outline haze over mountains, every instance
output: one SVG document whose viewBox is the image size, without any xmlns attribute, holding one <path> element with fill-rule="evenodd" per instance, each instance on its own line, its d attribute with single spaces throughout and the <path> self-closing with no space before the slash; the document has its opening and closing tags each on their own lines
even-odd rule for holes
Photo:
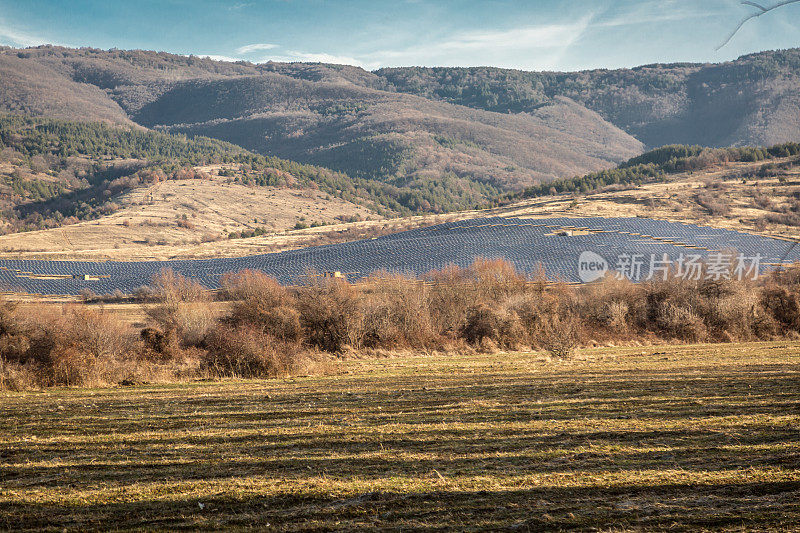
<svg viewBox="0 0 800 533">
<path fill-rule="evenodd" d="M 370 72 L 350 66 L 294 63 L 231 63 L 153 52 L 44 47 L 31 49 L 0 48 L 0 112 L 40 115 L 76 120 L 108 122 L 218 138 L 261 153 L 332 168 L 360 178 L 375 179 L 404 187 L 430 187 L 447 175 L 456 186 L 481 186 L 487 193 L 510 190 L 613 166 L 652 147 L 676 142 L 711 146 L 766 145 L 800 139 L 800 49 L 759 53 L 720 65 L 675 64 L 570 73 L 540 73 L 488 68 L 394 68 Z"/>
</svg>

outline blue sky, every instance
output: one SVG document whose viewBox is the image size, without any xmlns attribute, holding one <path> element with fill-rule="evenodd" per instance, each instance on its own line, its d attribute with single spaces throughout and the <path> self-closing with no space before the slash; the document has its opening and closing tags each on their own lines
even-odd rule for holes
<svg viewBox="0 0 800 533">
<path fill-rule="evenodd" d="M 460 66 L 488 65 L 529 70 L 571 70 L 626 67 L 657 62 L 729 60 L 756 51 L 800 46 L 800 2 L 787 5 L 749 21 L 726 47 L 714 50 L 744 17 L 757 10 L 736 0 L 581 0 L 573 1 L 541 0 L 231 0 L 0 0 L 0 44 L 23 47 L 46 43 L 103 48 L 144 49 L 254 61 L 320 61 L 352 64 L 371 69 L 387 66 L 423 65 Z M 759 0 L 767 8 L 782 0 Z"/>
</svg>

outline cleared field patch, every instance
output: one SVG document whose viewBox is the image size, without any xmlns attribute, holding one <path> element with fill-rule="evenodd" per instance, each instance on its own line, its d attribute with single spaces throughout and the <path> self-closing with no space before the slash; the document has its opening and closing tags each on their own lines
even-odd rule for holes
<svg viewBox="0 0 800 533">
<path fill-rule="evenodd" d="M 499 216 L 529 217 L 554 216 L 625 217 L 651 217 L 674 222 L 689 223 L 792 239 L 800 238 L 799 228 L 792 218 L 780 215 L 796 212 L 795 203 L 800 196 L 800 172 L 795 166 L 779 177 L 779 172 L 767 172 L 762 176 L 755 176 L 766 165 L 760 163 L 730 163 L 695 172 L 673 174 L 667 182 L 647 183 L 637 186 L 611 187 L 603 191 L 596 191 L 577 197 L 573 194 L 558 194 L 525 200 L 497 209 Z M 714 198 L 722 207 L 712 210 L 702 205 L 701 198 Z M 746 180 L 738 176 L 749 175 Z"/>
<path fill-rule="evenodd" d="M 271 251 L 270 247 L 260 247 L 250 239 L 228 239 L 228 233 L 259 229 L 266 232 L 274 243 L 279 244 L 294 234 L 286 234 L 299 222 L 308 225 L 315 223 L 335 224 L 338 217 L 379 218 L 368 209 L 318 191 L 272 187 L 253 187 L 230 182 L 228 178 L 214 176 L 210 179 L 170 180 L 134 189 L 116 198 L 119 210 L 111 215 L 62 227 L 0 236 L 0 256 L 11 257 L 109 259 L 135 260 L 180 257 L 205 257 L 219 255 L 242 255 L 257 252 Z"/>
<path fill-rule="evenodd" d="M 578 359 L 561 363 L 532 354 L 417 356 L 340 363 L 337 375 L 269 381 L 229 381 L 97 390 L 54 390 L 43 393 L 3 393 L 0 398 L 0 526 L 10 529 L 173 528 L 263 527 L 284 530 L 333 529 L 487 529 L 636 528 L 711 529 L 792 528 L 800 522 L 800 343 L 766 343 L 588 350 Z"/>
</svg>

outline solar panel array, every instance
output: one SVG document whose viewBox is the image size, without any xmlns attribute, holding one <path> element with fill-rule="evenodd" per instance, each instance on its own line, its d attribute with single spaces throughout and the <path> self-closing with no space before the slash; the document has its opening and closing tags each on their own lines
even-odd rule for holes
<svg viewBox="0 0 800 533">
<path fill-rule="evenodd" d="M 716 251 L 731 251 L 748 256 L 761 255 L 761 271 L 800 260 L 800 243 L 727 230 L 641 218 L 566 218 L 532 219 L 485 218 L 447 223 L 371 239 L 284 252 L 235 258 L 133 262 L 106 261 L 102 262 L 76 261 L 0 260 L 0 283 L 5 289 L 34 294 L 76 294 L 87 288 L 98 294 L 107 294 L 118 290 L 128 294 L 147 284 L 161 269 L 168 268 L 197 281 L 210 289 L 218 288 L 223 274 L 244 269 L 260 269 L 285 284 L 299 283 L 312 270 L 320 273 L 338 271 L 355 280 L 380 270 L 418 275 L 453 264 L 468 267 L 476 257 L 506 258 L 522 272 L 535 272 L 541 264 L 549 278 L 578 283 L 578 258 L 582 252 L 591 251 L 606 259 L 612 268 L 621 255 L 637 254 L 649 261 L 651 254 L 660 258 L 665 254 L 674 262 L 682 255 L 702 255 L 704 259 Z"/>
</svg>

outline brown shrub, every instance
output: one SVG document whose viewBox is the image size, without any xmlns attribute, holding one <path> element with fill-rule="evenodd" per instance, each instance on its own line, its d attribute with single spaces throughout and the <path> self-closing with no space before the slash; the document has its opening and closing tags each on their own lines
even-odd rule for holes
<svg viewBox="0 0 800 533">
<path fill-rule="evenodd" d="M 81 351 L 89 354 L 95 358 L 114 358 L 130 350 L 131 344 L 131 333 L 128 327 L 112 314 L 100 312 L 80 306 L 74 306 L 64 315 L 65 321 L 56 322 L 70 344 Z"/>
<path fill-rule="evenodd" d="M 130 330 L 110 315 L 79 306 L 64 307 L 61 313 L 43 306 L 36 309 L 34 313 L 21 316 L 2 313 L 4 334 L 0 335 L 0 355 L 5 362 L 20 365 L 39 386 L 83 386 L 108 382 L 115 377 L 108 373 L 110 361 L 117 361 L 132 350 L 132 336 Z"/>
<path fill-rule="evenodd" d="M 209 332 L 206 344 L 207 349 L 202 359 L 202 365 L 214 375 L 244 378 L 273 377 L 288 373 L 298 366 L 301 357 L 299 346 L 293 343 L 287 343 L 266 334 L 260 328 L 243 326 L 234 328 L 224 325 L 220 325 Z"/>
<path fill-rule="evenodd" d="M 40 307 L 24 313 L 14 306 L 0 301 L 0 388 L 111 383 L 122 375 L 182 377 L 204 372 L 216 376 L 265 377 L 291 372 L 306 361 L 301 346 L 310 346 L 334 353 L 349 348 L 436 348 L 455 344 L 492 352 L 501 347 L 539 346 L 557 357 L 569 357 L 584 338 L 646 338 L 692 342 L 767 339 L 783 334 L 800 332 L 800 267 L 773 273 L 758 282 L 719 280 L 694 281 L 677 278 L 635 284 L 610 278 L 581 287 L 528 282 L 501 261 L 478 261 L 466 270 L 453 267 L 426 275 L 425 281 L 382 273 L 353 285 L 342 279 L 318 277 L 303 287 L 288 290 L 260 272 L 244 272 L 224 278 L 224 295 L 232 300 L 230 313 L 219 321 L 205 292 L 198 285 L 167 272 L 160 275 L 153 291 L 157 303 L 147 309 L 158 327 L 141 330 L 139 345 L 133 345 L 132 333 L 107 315 L 82 306 Z"/>
<path fill-rule="evenodd" d="M 554 301 L 544 294 L 527 293 L 510 297 L 502 304 L 508 313 L 513 313 L 517 320 L 516 326 L 518 330 L 516 342 L 522 344 L 530 346 L 535 344 L 540 330 L 542 326 L 544 317 L 556 312 L 556 306 Z"/>
<path fill-rule="evenodd" d="M 717 216 L 725 216 L 730 214 L 731 208 L 729 201 L 720 195 L 715 195 L 706 193 L 702 193 L 695 197 L 696 202 L 707 211 L 710 215 Z"/>
<path fill-rule="evenodd" d="M 469 268 L 464 269 L 453 266 L 426 274 L 424 278 L 432 284 L 428 292 L 428 307 L 432 321 L 439 334 L 457 335 L 464 328 L 468 310 L 479 304 L 495 305 L 514 295 L 525 293 L 527 289 L 527 279 L 516 271 L 512 264 L 502 259 L 490 260 L 478 257 Z M 532 287 L 531 290 L 538 291 L 540 287 Z"/>
<path fill-rule="evenodd" d="M 450 266 L 441 270 L 426 274 L 426 278 L 431 284 L 427 299 L 428 307 L 432 322 L 438 334 L 449 335 L 455 335 L 463 326 L 467 311 L 471 307 L 477 303 L 475 295 L 472 291 L 464 270 L 454 266 Z"/>
<path fill-rule="evenodd" d="M 477 258 L 467 270 L 467 276 L 474 284 L 474 289 L 481 301 L 500 301 L 512 295 L 524 292 L 527 280 L 524 276 L 517 272 L 513 264 L 503 259 L 495 259 Z"/>
<path fill-rule="evenodd" d="M 573 355 L 580 342 L 580 325 L 578 319 L 573 315 L 568 315 L 563 317 L 556 315 L 545 317 L 540 331 L 538 337 L 538 344 L 550 354 L 555 357 L 564 359 L 569 358 Z"/>
<path fill-rule="evenodd" d="M 247 325 L 262 328 L 264 332 L 282 340 L 294 342 L 299 340 L 301 336 L 300 313 L 294 307 L 294 297 L 273 278 L 256 271 L 247 270 L 234 274 L 224 276 L 222 280 L 223 296 L 234 301 L 230 313 L 226 321 L 234 325 Z"/>
<path fill-rule="evenodd" d="M 751 282 L 720 279 L 722 280 L 705 280 L 699 284 L 697 301 L 695 308 L 704 321 L 713 340 L 725 342 L 754 340 L 771 338 L 776 330 L 775 321 L 764 308 L 761 301 L 761 289 Z"/>
<path fill-rule="evenodd" d="M 699 316 L 690 308 L 679 305 L 670 301 L 660 301 L 654 305 L 651 310 L 654 318 L 653 323 L 660 332 L 674 339 L 696 342 L 706 340 L 708 333 L 703 319 Z"/>
<path fill-rule="evenodd" d="M 148 317 L 169 337 L 174 336 L 182 347 L 201 346 L 209 329 L 214 326 L 218 317 L 210 305 L 210 298 L 206 290 L 198 283 L 166 268 L 153 278 L 152 297 L 158 302 L 154 305 L 145 305 L 144 310 Z"/>
<path fill-rule="evenodd" d="M 470 344 L 479 345 L 486 338 L 490 339 L 496 342 L 500 337 L 500 332 L 502 325 L 502 318 L 499 312 L 483 304 L 468 309 L 465 323 L 461 330 L 461 334 Z"/>
<path fill-rule="evenodd" d="M 788 329 L 800 333 L 800 264 L 796 264 L 791 267 L 772 273 L 765 284 L 761 294 L 761 303 L 764 308 L 784 330 Z"/>
<path fill-rule="evenodd" d="M 680 278 L 670 278 L 666 280 L 654 280 L 643 284 L 642 289 L 643 293 L 644 307 L 642 315 L 635 318 L 639 321 L 638 326 L 643 330 L 649 330 L 665 338 L 697 342 L 705 340 L 707 336 L 707 330 L 701 316 L 697 314 L 696 309 L 700 295 L 697 282 Z"/>
<path fill-rule="evenodd" d="M 41 387 L 37 376 L 33 368 L 6 360 L 0 355 L 0 390 L 21 391 L 33 389 Z"/>
<path fill-rule="evenodd" d="M 259 300 L 267 307 L 276 307 L 290 305 L 291 297 L 287 289 L 271 277 L 262 272 L 247 269 L 236 273 L 229 273 L 224 275 L 221 280 L 222 293 L 224 297 L 234 301 L 245 300 Z"/>
<path fill-rule="evenodd" d="M 478 346 L 484 346 L 488 340 L 492 345 L 499 347 L 513 347 L 524 343 L 527 339 L 522 322 L 516 312 L 507 307 L 496 309 L 483 304 L 471 308 L 468 312 L 466 320 L 460 334 L 468 343 Z"/>
<path fill-rule="evenodd" d="M 643 296 L 640 287 L 626 279 L 621 280 L 612 275 L 605 278 L 577 289 L 578 296 L 576 304 L 577 314 L 589 322 L 596 328 L 611 330 L 618 335 L 627 335 L 632 327 L 637 323 L 646 321 Z"/>
<path fill-rule="evenodd" d="M 379 273 L 359 283 L 358 288 L 362 295 L 360 305 L 363 315 L 364 345 L 368 347 L 426 347 L 433 343 L 436 335 L 433 329 L 426 299 L 427 293 L 425 285 L 416 280 L 402 276 L 386 273 Z"/>
<path fill-rule="evenodd" d="M 364 335 L 364 318 L 360 302 L 360 295 L 358 290 L 344 279 L 317 277 L 312 279 L 309 285 L 299 288 L 296 293 L 296 303 L 300 316 L 300 322 L 305 339 L 310 345 L 329 352 L 341 352 L 347 347 L 357 349 L 362 347 Z"/>
<path fill-rule="evenodd" d="M 199 283 L 183 276 L 170 269 L 163 269 L 153 277 L 151 286 L 155 295 L 159 300 L 169 304 L 176 302 L 190 302 L 208 300 L 207 290 Z"/>
<path fill-rule="evenodd" d="M 144 344 L 147 353 L 143 354 L 149 359 L 153 359 L 152 355 L 155 355 L 157 359 L 168 359 L 174 356 L 180 352 L 179 341 L 174 333 L 165 333 L 155 328 L 145 328 L 140 331 L 140 337 Z"/>
<path fill-rule="evenodd" d="M 792 290 L 792 288 L 775 284 L 767 287 L 763 290 L 761 300 L 762 304 L 780 325 L 785 328 L 800 332 L 800 291 Z"/>
</svg>

